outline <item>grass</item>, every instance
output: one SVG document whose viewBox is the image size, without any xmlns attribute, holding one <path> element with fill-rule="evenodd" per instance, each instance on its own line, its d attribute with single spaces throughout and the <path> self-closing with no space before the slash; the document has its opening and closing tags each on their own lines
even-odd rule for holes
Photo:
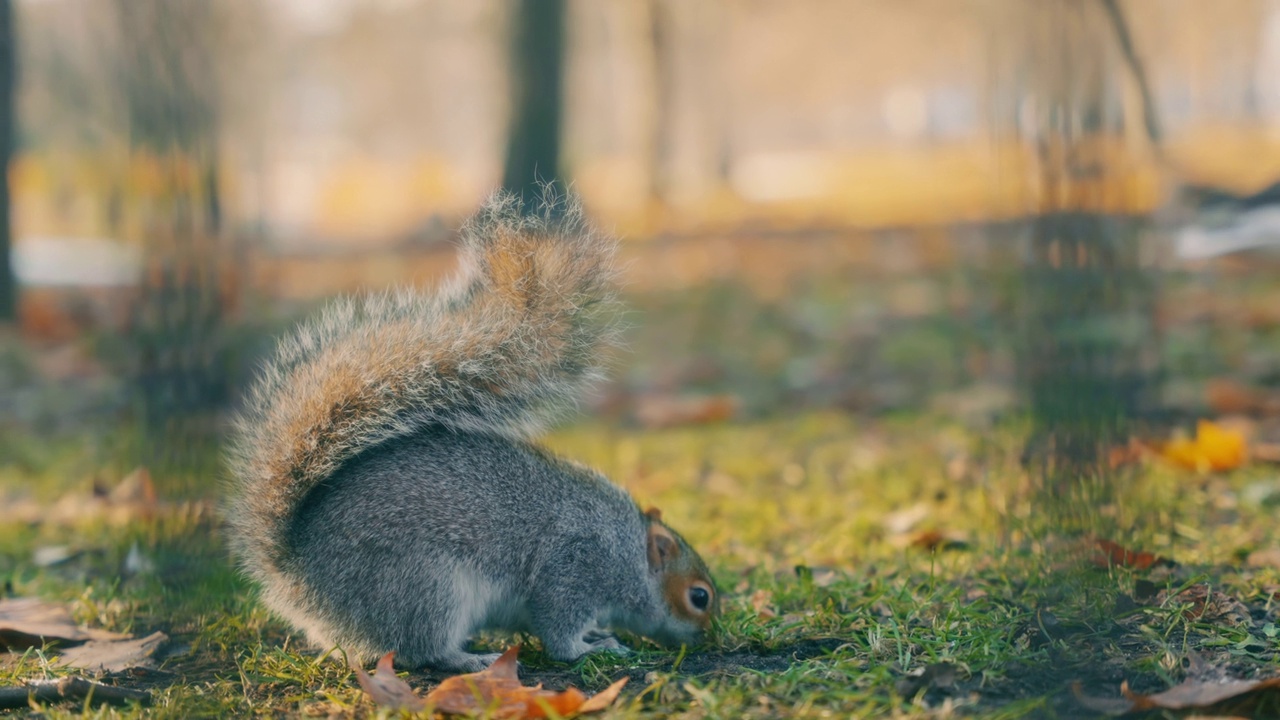
<svg viewBox="0 0 1280 720">
<path fill-rule="evenodd" d="M 1280 573 L 1245 566 L 1248 553 L 1278 545 L 1273 506 L 1280 496 L 1275 467 L 1256 466 L 1219 476 L 1199 476 L 1150 463 L 1117 476 L 1112 501 L 1087 508 L 1093 525 L 1115 541 L 1178 561 L 1174 568 L 1094 567 L 1087 542 L 1047 525 L 1055 499 L 1039 494 L 1018 461 L 1022 433 L 1015 423 L 974 428 L 920 413 L 872 420 L 834 413 L 812 413 L 775 420 L 651 431 L 587 424 L 561 431 L 546 440 L 555 450 L 603 469 L 644 503 L 653 505 L 706 556 L 724 596 L 717 637 L 705 646 L 665 652 L 631 637 L 632 657 L 592 656 L 568 666 L 549 661 L 529 638 L 522 658 L 528 678 L 558 689 L 570 683 L 593 692 L 624 675 L 632 679 L 622 699 L 606 717 L 772 718 L 847 717 L 1090 717 L 1067 690 L 1075 679 L 1092 695 L 1115 695 L 1122 679 L 1138 692 L 1160 691 L 1184 679 L 1192 662 L 1238 677 L 1262 677 L 1280 672 L 1275 594 Z M 160 673 L 114 680 L 154 691 L 150 708 L 47 707 L 41 717 L 199 717 L 298 714 L 306 716 L 365 717 L 376 715 L 345 664 L 304 646 L 255 602 L 251 588 L 228 566 L 217 516 L 191 508 L 117 526 L 99 520 L 72 525 L 0 523 L 0 578 L 14 594 L 68 601 L 85 624 L 142 634 L 162 629 L 174 639 Z M 27 486 L 45 502 L 88 480 L 64 459 L 0 472 L 0 495 Z M 0 656 L 0 686 L 65 672 L 50 665 L 56 648 Z M 32 564 L 34 550 L 55 543 L 84 551 L 76 560 L 45 569 Z M 182 497 L 203 484 L 210 498 L 215 489 L 207 479 L 175 476 L 156 479 Z M 154 570 L 126 577 L 120 569 L 134 546 L 153 562 Z M 945 663 L 955 670 L 952 682 L 913 682 L 911 674 Z M 910 543 L 927 529 L 944 533 L 952 543 L 933 551 Z M 412 685 L 425 689 L 441 676 L 410 673 Z M 504 645 L 510 638 L 481 638 L 481 644 Z"/>
</svg>

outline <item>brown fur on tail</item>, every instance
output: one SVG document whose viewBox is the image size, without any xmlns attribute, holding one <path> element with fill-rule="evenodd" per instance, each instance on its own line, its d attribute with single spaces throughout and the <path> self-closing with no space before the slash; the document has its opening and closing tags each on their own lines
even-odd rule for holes
<svg viewBox="0 0 1280 720">
<path fill-rule="evenodd" d="M 533 215 L 520 214 L 517 200 L 499 193 L 461 229 L 461 272 L 435 295 L 403 292 L 338 302 L 283 340 L 249 396 L 235 432 L 231 518 L 236 553 L 254 574 L 274 574 L 285 559 L 284 530 L 306 495 L 354 455 L 378 444 L 433 425 L 526 438 L 555 413 L 575 404 L 583 386 L 598 376 L 599 345 L 611 329 L 598 309 L 612 297 L 614 243 L 587 226 L 577 200 L 549 197 Z"/>
</svg>

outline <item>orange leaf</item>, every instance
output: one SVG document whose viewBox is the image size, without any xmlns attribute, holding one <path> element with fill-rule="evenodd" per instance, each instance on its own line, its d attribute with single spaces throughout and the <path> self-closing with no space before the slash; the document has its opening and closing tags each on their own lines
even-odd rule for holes
<svg viewBox="0 0 1280 720">
<path fill-rule="evenodd" d="M 1131 551 L 1112 541 L 1104 539 L 1096 539 L 1094 544 L 1097 551 L 1092 560 L 1093 564 L 1103 567 L 1125 567 L 1140 570 L 1144 570 L 1156 565 L 1173 565 L 1172 561 L 1144 551 Z"/>
<path fill-rule="evenodd" d="M 656 429 L 683 425 L 716 423 L 732 419 L 738 413 L 740 401 L 733 395 L 711 395 L 709 396 L 653 396 L 640 398 L 637 402 L 635 410 L 635 417 L 643 426 Z"/>
<path fill-rule="evenodd" d="M 604 690 L 589 698 L 582 705 L 579 709 L 580 714 L 594 713 L 602 711 L 606 709 L 615 702 L 620 693 L 622 688 L 626 685 L 629 679 L 624 677 L 614 683 Z"/>
<path fill-rule="evenodd" d="M 930 552 L 935 551 L 957 549 L 965 549 L 969 544 L 961 534 L 944 532 L 939 530 L 926 530 L 915 535 L 910 541 L 910 546 L 922 549 Z"/>
<path fill-rule="evenodd" d="M 1165 444 L 1161 451 L 1161 455 L 1170 462 L 1184 468 L 1200 472 L 1232 470 L 1243 465 L 1247 455 L 1245 438 L 1240 432 L 1226 428 L 1207 420 L 1200 420 L 1197 425 L 1196 437 L 1192 439 L 1180 438 L 1172 440 Z"/>
<path fill-rule="evenodd" d="M 457 715 L 473 715 L 487 712 L 489 717 L 514 719 L 541 718 L 552 716 L 567 717 L 605 709 L 615 700 L 627 679 L 622 679 L 590 700 L 580 691 L 571 687 L 562 692 L 544 690 L 541 686 L 527 687 L 520 684 L 517 674 L 517 658 L 519 645 L 507 651 L 489 668 L 480 672 L 447 678 L 426 696 L 426 702 L 442 713 Z"/>
</svg>

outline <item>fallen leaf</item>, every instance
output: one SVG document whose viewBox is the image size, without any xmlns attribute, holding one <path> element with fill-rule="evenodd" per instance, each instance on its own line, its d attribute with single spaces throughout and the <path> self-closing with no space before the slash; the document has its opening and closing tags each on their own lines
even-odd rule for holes
<svg viewBox="0 0 1280 720">
<path fill-rule="evenodd" d="M 884 516 L 882 524 L 888 533 L 892 535 L 902 535 L 911 531 L 930 515 L 930 507 L 925 503 L 918 503 L 910 507 L 892 512 Z"/>
<path fill-rule="evenodd" d="M 619 696 L 622 689 L 627 683 L 629 679 L 624 677 L 593 696 L 587 699 L 578 710 L 579 715 L 603 711 L 613 704 Z"/>
<path fill-rule="evenodd" d="M 1254 445 L 1252 452 L 1252 457 L 1256 460 L 1269 463 L 1280 463 L 1280 443 L 1259 443 Z"/>
<path fill-rule="evenodd" d="M 1236 599 L 1219 591 L 1212 590 L 1207 584 L 1196 584 L 1174 594 L 1167 590 L 1158 591 L 1154 601 L 1161 606 L 1172 604 L 1185 605 L 1182 614 L 1184 618 L 1191 620 L 1228 620 L 1232 622 L 1242 622 L 1250 620 L 1250 612 L 1247 606 Z"/>
<path fill-rule="evenodd" d="M 917 534 L 909 541 L 909 546 L 929 551 L 952 550 L 964 549 L 968 547 L 968 540 L 962 533 L 949 533 L 937 530 L 928 530 Z"/>
<path fill-rule="evenodd" d="M 1247 442 L 1242 432 L 1202 419 L 1197 425 L 1195 438 L 1176 438 L 1166 443 L 1161 449 L 1160 455 L 1170 462 L 1186 469 L 1202 472 L 1231 470 L 1243 465 L 1247 456 Z"/>
<path fill-rule="evenodd" d="M 1073 692 L 1080 703 L 1090 710 L 1116 716 L 1159 710 L 1207 710 L 1228 700 L 1240 700 L 1249 695 L 1259 694 L 1263 691 L 1280 689 L 1280 678 L 1269 678 L 1261 680 L 1188 681 L 1160 693 L 1145 695 L 1130 691 L 1127 682 L 1121 684 L 1121 698 L 1094 698 L 1084 694 L 1078 682 L 1073 685 Z M 1233 712 L 1240 709 L 1233 707 Z"/>
<path fill-rule="evenodd" d="M 121 525 L 140 519 L 151 519 L 156 515 L 160 505 L 151 475 L 144 466 L 136 469 L 111 488 L 104 488 L 96 482 L 90 492 L 73 492 L 63 496 L 50 508 L 45 519 L 60 524 L 73 524 L 90 519 L 102 518 L 114 525 Z"/>
<path fill-rule="evenodd" d="M 1236 380 L 1228 378 L 1216 378 L 1208 381 L 1205 386 L 1204 395 L 1206 405 L 1217 415 L 1241 414 L 1254 412 L 1261 404 L 1260 389 L 1246 385 Z"/>
<path fill-rule="evenodd" d="M 73 620 L 70 612 L 65 605 L 48 603 L 35 598 L 19 598 L 15 599 L 0 599 L 0 645 L 12 650 L 18 650 L 40 646 L 47 643 L 79 643 L 93 640 L 104 641 L 127 639 L 130 635 L 80 627 Z"/>
<path fill-rule="evenodd" d="M 96 673 L 115 673 L 137 668 L 152 669 L 156 667 L 155 654 L 168 640 L 168 636 L 161 632 L 156 632 L 144 638 L 129 640 L 105 641 L 90 641 L 80 646 L 69 648 L 60 653 L 58 664 L 68 667 L 78 668 Z"/>
<path fill-rule="evenodd" d="M 354 669 L 358 683 L 376 705 L 393 710 L 405 710 L 411 712 L 418 712 L 426 708 L 426 701 L 415 694 L 410 686 L 396 675 L 393 665 L 395 652 L 389 652 L 378 661 L 375 674 L 371 676 L 367 674 L 358 665 Z"/>
<path fill-rule="evenodd" d="M 1129 466 L 1140 464 L 1149 453 L 1148 447 L 1141 441 L 1136 438 L 1131 438 L 1127 443 L 1110 447 L 1107 452 L 1108 467 L 1113 470 Z"/>
<path fill-rule="evenodd" d="M 571 687 L 562 692 L 543 690 L 541 685 L 527 687 L 520 684 L 517 672 L 517 656 L 520 649 L 517 645 L 506 652 L 486 670 L 447 678 L 423 698 L 416 695 L 407 683 L 396 676 L 392 666 L 394 653 L 389 653 L 378 662 L 376 674 L 371 677 L 356 667 L 357 679 L 367 694 L 381 707 L 417 712 L 431 706 L 437 712 L 451 715 L 474 715 L 486 713 L 488 717 L 512 719 L 566 717 L 604 710 L 614 702 L 628 679 L 623 678 L 592 698 L 588 698 L 580 691 Z"/>
<path fill-rule="evenodd" d="M 707 396 L 650 396 L 637 399 L 634 413 L 637 421 L 648 428 L 664 428 L 682 425 L 715 423 L 731 419 L 738 413 L 740 403 L 736 397 L 729 395 L 711 395 Z"/>
<path fill-rule="evenodd" d="M 1096 551 L 1091 561 L 1095 565 L 1101 567 L 1123 567 L 1140 570 L 1145 570 L 1157 565 L 1171 566 L 1176 564 L 1172 561 L 1145 551 L 1131 551 L 1112 541 L 1104 539 L 1095 539 L 1094 544 Z"/>
<path fill-rule="evenodd" d="M 1251 552 L 1247 557 L 1245 563 L 1249 568 L 1280 568 L 1280 548 L 1267 548 Z"/>
</svg>

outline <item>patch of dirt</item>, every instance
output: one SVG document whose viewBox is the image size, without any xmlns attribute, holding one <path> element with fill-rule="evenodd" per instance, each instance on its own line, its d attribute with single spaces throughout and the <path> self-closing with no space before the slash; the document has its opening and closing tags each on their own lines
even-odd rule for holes
<svg viewBox="0 0 1280 720">
<path fill-rule="evenodd" d="M 1251 680 L 1274 674 L 1280 651 L 1268 637 L 1277 619 L 1277 609 L 1229 595 L 1215 588 L 1221 585 L 1207 582 L 1186 586 L 1171 599 L 1164 590 L 1119 596 L 1114 617 L 1102 622 L 1072 622 L 1060 620 L 1045 610 L 1020 630 L 1029 650 L 1026 660 L 1015 660 L 1004 666 L 1000 679 L 977 688 L 972 680 L 957 684 L 959 689 L 978 692 L 979 708 L 996 709 L 1013 701 L 1047 696 L 1046 714 L 1060 718 L 1094 718 L 1098 713 L 1081 705 L 1070 689 L 1076 682 L 1087 695 L 1100 698 L 1119 697 L 1121 684 L 1126 683 L 1134 694 L 1154 694 L 1167 690 L 1172 682 L 1197 681 Z M 1198 625 L 1219 625 L 1248 630 L 1253 640 L 1224 646 L 1218 633 L 1196 629 L 1186 635 L 1183 655 L 1167 679 L 1150 670 L 1137 670 L 1143 660 L 1162 660 L 1165 652 L 1142 629 L 1152 618 L 1138 611 L 1139 607 L 1180 606 L 1187 619 L 1200 621 Z M 1196 568 L 1198 575 L 1213 577 L 1227 572 L 1225 568 Z"/>
<path fill-rule="evenodd" d="M 828 654 L 846 643 L 836 638 L 806 640 L 765 653 L 746 651 L 700 654 L 687 656 L 680 665 L 679 674 L 689 676 L 701 676 L 714 675 L 729 676 L 741 674 L 743 670 L 759 672 L 782 671 L 799 662 Z"/>
</svg>

